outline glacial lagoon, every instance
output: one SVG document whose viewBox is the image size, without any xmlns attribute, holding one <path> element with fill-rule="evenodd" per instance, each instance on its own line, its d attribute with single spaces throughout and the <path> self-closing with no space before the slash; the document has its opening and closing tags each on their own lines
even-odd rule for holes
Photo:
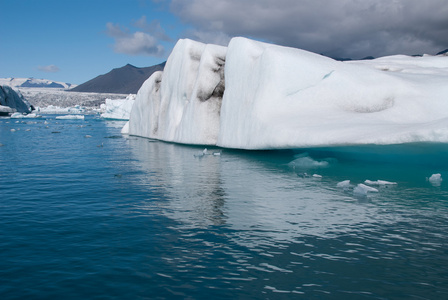
<svg viewBox="0 0 448 300">
<path fill-rule="evenodd" d="M 402 146 L 378 146 L 301 149 L 278 151 L 242 151 L 208 147 L 204 156 L 204 146 L 189 146 L 130 136 L 122 136 L 120 131 L 125 122 L 103 120 L 89 114 L 82 120 L 57 120 L 55 114 L 33 119 L 0 119 L 0 295 L 2 299 L 355 299 L 448 299 L 448 165 L 446 144 L 417 144 Z M 354 192 L 359 184 L 370 186 L 377 191 Z M 432 174 L 440 174 L 442 180 L 430 180 Z"/>
</svg>

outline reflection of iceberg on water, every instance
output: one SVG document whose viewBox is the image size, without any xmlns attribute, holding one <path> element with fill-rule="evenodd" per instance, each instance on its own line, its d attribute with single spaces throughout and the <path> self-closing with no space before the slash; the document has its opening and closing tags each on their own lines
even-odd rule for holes
<svg viewBox="0 0 448 300">
<path fill-rule="evenodd" d="M 188 40 L 181 40 L 177 43 L 168 60 L 164 71 L 155 72 L 141 87 L 131 113 L 129 124 L 123 129 L 124 133 L 180 143 L 208 145 L 248 149 L 282 149 L 306 147 L 380 144 L 395 144 L 417 142 L 448 142 L 448 57 L 419 57 L 393 56 L 367 61 L 340 62 L 302 50 L 277 46 L 241 38 L 233 38 L 227 47 L 208 45 Z"/>
<path fill-rule="evenodd" d="M 289 172 L 282 171 L 288 167 L 281 163 L 273 165 L 243 153 L 230 151 L 225 153 L 225 160 L 205 154 L 202 159 L 194 159 L 193 154 L 198 152 L 198 148 L 141 139 L 129 138 L 129 145 L 134 158 L 133 163 L 144 172 L 134 183 L 143 185 L 155 198 L 159 193 L 164 201 L 142 201 L 141 206 L 152 210 L 154 205 L 168 217 L 179 222 L 184 228 L 204 228 L 209 226 L 224 225 L 228 228 L 236 231 L 235 242 L 250 246 L 260 243 L 274 243 L 278 241 L 291 241 L 303 235 L 320 235 L 344 233 L 347 226 L 358 224 L 366 224 L 373 219 L 368 216 L 376 209 L 371 206 L 368 211 L 361 205 L 340 205 L 347 201 L 347 196 L 329 188 L 319 180 L 299 180 Z M 208 152 L 214 151 L 208 147 Z M 260 239 L 255 237 L 259 233 Z"/>
</svg>

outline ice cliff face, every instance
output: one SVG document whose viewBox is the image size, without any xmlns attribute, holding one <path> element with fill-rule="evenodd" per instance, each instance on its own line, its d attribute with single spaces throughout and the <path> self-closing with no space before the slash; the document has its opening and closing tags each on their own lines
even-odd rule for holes
<svg viewBox="0 0 448 300">
<path fill-rule="evenodd" d="M 226 48 L 215 45 L 207 45 L 189 40 L 180 40 L 176 45 L 166 64 L 164 71 L 159 71 L 153 74 L 142 86 L 137 95 L 135 104 L 131 112 L 129 127 L 129 133 L 137 135 L 169 141 L 192 144 L 216 144 L 220 126 L 220 112 L 224 87 L 224 68 Z"/>
<path fill-rule="evenodd" d="M 0 106 L 7 107 L 11 108 L 14 112 L 28 113 L 31 112 L 30 105 L 19 92 L 16 92 L 15 90 L 8 86 L 0 86 Z"/>
<path fill-rule="evenodd" d="M 189 40 L 179 40 L 168 60 L 164 71 L 155 73 L 143 85 L 138 94 L 127 126 L 123 129 L 125 133 L 175 142 L 193 144 L 216 145 L 224 147 L 250 149 L 266 149 L 373 143 L 388 144 L 425 141 L 448 142 L 448 57 L 423 57 L 419 58 L 396 56 L 363 62 L 340 62 L 310 52 L 263 43 L 241 38 L 233 38 L 227 48 L 213 45 L 207 45 Z"/>
</svg>

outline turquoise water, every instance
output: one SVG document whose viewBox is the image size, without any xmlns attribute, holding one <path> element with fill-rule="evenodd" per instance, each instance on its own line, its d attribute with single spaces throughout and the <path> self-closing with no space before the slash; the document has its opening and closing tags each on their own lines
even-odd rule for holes
<svg viewBox="0 0 448 300">
<path fill-rule="evenodd" d="M 448 181 L 447 145 L 431 144 L 329 148 L 283 151 L 241 151 L 208 148 L 209 153 L 218 152 L 222 155 L 195 156 L 204 148 L 165 143 L 136 137 L 122 137 L 120 131 L 123 122 L 101 120 L 89 115 L 85 120 L 56 120 L 52 115 L 41 119 L 25 120 L 0 119 L 0 299 L 292 299 L 448 299 L 448 182 L 434 183 L 426 179 L 438 172 Z M 353 193 L 353 187 L 367 179 L 397 182 L 389 186 L 376 186 L 378 191 L 362 195 Z M 342 180 L 351 180 L 351 187 L 344 189 L 336 187 Z"/>
</svg>

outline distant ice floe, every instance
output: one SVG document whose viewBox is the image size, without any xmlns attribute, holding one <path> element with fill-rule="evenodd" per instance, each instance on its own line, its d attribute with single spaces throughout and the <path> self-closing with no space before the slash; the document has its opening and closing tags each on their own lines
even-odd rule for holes
<svg viewBox="0 0 448 300">
<path fill-rule="evenodd" d="M 394 185 L 398 184 L 395 182 L 391 182 L 383 180 L 372 181 L 366 179 L 364 183 L 360 183 L 355 186 L 352 191 L 354 195 L 360 197 L 358 196 L 365 197 L 369 195 L 367 194 L 374 193 L 378 193 L 380 190 L 369 185 L 384 186 Z M 337 187 L 344 190 L 345 191 L 351 191 L 353 185 L 352 185 L 350 180 L 345 180 L 336 184 Z"/>
<path fill-rule="evenodd" d="M 37 106 L 36 111 L 40 113 L 51 114 L 62 114 L 66 113 L 75 114 L 81 114 L 86 112 L 87 110 L 86 108 L 80 105 L 76 105 L 72 107 L 62 107 L 51 105 L 50 105 L 46 107 L 38 107 Z"/>
<path fill-rule="evenodd" d="M 312 158 L 307 154 L 309 153 L 305 153 L 301 154 L 295 155 L 295 159 L 292 161 L 288 163 L 288 166 L 294 169 L 299 169 L 318 168 L 324 168 L 329 166 L 330 164 L 328 161 L 324 160 L 319 161 Z"/>
<path fill-rule="evenodd" d="M 105 119 L 122 120 L 129 120 L 132 108 L 134 104 L 136 95 L 131 94 L 125 98 L 127 99 L 120 99 L 114 100 L 110 99 L 106 99 L 104 104 L 101 104 L 101 111 L 103 111 L 101 117 Z"/>
<path fill-rule="evenodd" d="M 13 113 L 10 117 L 11 119 L 15 119 L 32 118 L 40 118 L 41 116 L 42 115 L 38 115 L 34 113 L 24 114 L 17 112 L 15 113 Z"/>
<path fill-rule="evenodd" d="M 387 185 L 395 185 L 398 183 L 394 182 L 391 182 L 383 180 L 379 180 L 373 181 L 369 180 L 365 180 L 365 182 L 363 183 L 370 185 L 386 186 Z"/>
<path fill-rule="evenodd" d="M 221 156 L 221 151 L 215 151 L 211 152 L 206 148 L 203 149 L 203 150 L 194 154 L 194 157 L 203 157 L 207 155 L 217 156 Z"/>
<path fill-rule="evenodd" d="M 74 120 L 84 120 L 84 115 L 65 115 L 61 116 L 57 116 L 56 119 Z"/>
</svg>

